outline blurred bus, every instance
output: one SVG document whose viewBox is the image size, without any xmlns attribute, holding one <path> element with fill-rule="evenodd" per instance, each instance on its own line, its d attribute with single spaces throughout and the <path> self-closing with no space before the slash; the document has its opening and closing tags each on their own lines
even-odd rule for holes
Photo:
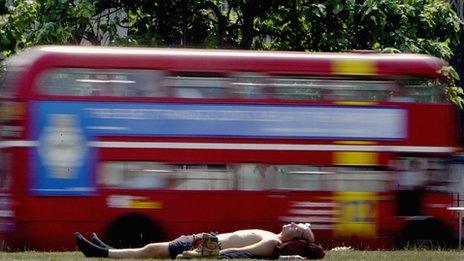
<svg viewBox="0 0 464 261">
<path fill-rule="evenodd" d="M 457 217 L 445 208 L 458 205 L 458 194 L 461 178 L 459 164 L 451 159 L 458 147 L 458 122 L 456 108 L 443 100 L 443 87 L 434 85 L 445 62 L 434 57 L 411 54 L 296 53 L 284 52 L 44 46 L 30 49 L 8 59 L 6 78 L 1 94 L 0 234 L 4 249 L 75 250 L 73 235 L 76 230 L 87 235 L 94 231 L 116 247 L 141 245 L 201 231 L 225 232 L 237 229 L 260 228 L 278 232 L 283 224 L 289 222 L 310 222 L 319 242 L 326 247 L 345 245 L 368 248 L 403 246 L 412 243 L 453 245 L 456 239 Z"/>
</svg>

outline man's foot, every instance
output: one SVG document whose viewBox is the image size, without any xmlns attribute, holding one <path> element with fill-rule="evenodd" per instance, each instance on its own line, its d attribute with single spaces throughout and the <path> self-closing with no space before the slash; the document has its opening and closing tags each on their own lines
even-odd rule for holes
<svg viewBox="0 0 464 261">
<path fill-rule="evenodd" d="M 86 239 L 78 232 L 76 232 L 75 235 L 76 243 L 80 251 L 87 257 L 108 257 L 108 249 L 105 249 L 98 246 L 92 243 Z"/>
<path fill-rule="evenodd" d="M 98 238 L 98 237 L 96 233 L 92 233 L 91 236 L 91 242 L 96 245 L 103 248 L 108 249 L 112 249 L 114 248 L 108 245 Z"/>
<path fill-rule="evenodd" d="M 203 258 L 214 258 L 219 256 L 220 248 L 218 238 L 208 233 L 202 233 L 201 238 L 195 239 L 191 250 L 185 251 L 181 254 L 179 254 L 176 258 L 180 259 Z"/>
</svg>

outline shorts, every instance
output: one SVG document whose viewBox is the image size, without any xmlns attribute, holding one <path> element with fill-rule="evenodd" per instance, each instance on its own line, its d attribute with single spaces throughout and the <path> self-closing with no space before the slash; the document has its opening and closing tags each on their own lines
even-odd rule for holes
<svg viewBox="0 0 464 261">
<path fill-rule="evenodd" d="M 178 238 L 174 240 L 169 243 L 168 248 L 171 259 L 175 259 L 177 256 L 185 251 L 190 249 L 192 246 L 193 241 L 194 237 L 193 235 L 183 235 Z"/>
</svg>

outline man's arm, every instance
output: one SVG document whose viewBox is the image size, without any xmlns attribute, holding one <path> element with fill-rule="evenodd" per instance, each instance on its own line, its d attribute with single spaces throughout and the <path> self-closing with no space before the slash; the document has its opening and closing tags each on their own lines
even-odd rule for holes
<svg viewBox="0 0 464 261">
<path fill-rule="evenodd" d="M 224 249 L 220 251 L 220 254 L 225 254 L 233 252 L 240 251 L 247 252 L 254 256 L 260 256 L 265 257 L 270 256 L 274 253 L 275 247 L 279 244 L 278 240 L 274 239 L 262 239 L 262 240 L 256 243 L 251 245 L 238 248 L 232 248 Z"/>
</svg>

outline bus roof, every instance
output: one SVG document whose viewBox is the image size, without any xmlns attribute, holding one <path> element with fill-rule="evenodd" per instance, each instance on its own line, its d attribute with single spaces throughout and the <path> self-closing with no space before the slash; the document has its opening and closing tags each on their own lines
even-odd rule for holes
<svg viewBox="0 0 464 261">
<path fill-rule="evenodd" d="M 27 66 L 37 73 L 45 69 L 53 67 L 100 68 L 137 68 L 154 69 L 189 72 L 225 72 L 236 71 L 273 73 L 319 75 L 323 76 L 332 75 L 396 76 L 400 75 L 438 77 L 440 69 L 447 64 L 441 59 L 427 55 L 419 54 L 350 53 L 322 53 L 300 52 L 225 50 L 190 49 L 113 47 L 66 46 L 39 46 L 27 50 L 9 59 L 9 66 Z"/>
</svg>

